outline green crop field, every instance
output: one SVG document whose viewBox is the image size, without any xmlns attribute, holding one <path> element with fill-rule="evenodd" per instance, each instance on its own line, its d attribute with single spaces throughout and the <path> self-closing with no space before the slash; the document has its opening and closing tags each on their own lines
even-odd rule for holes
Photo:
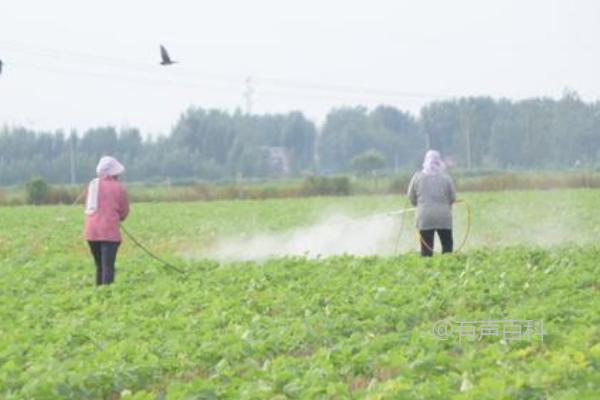
<svg viewBox="0 0 600 400">
<path fill-rule="evenodd" d="M 357 398 L 382 399 L 597 399 L 600 392 L 600 244 L 600 190 L 562 190 L 558 191 L 474 193 L 462 195 L 473 211 L 469 240 L 461 253 L 424 260 L 419 257 L 410 213 L 402 225 L 399 216 L 366 217 L 406 207 L 404 198 L 387 196 L 291 199 L 281 200 L 134 204 L 126 227 L 152 251 L 187 271 L 183 276 L 162 267 L 125 238 L 118 257 L 116 281 L 112 286 L 95 288 L 93 263 L 82 237 L 83 212 L 79 206 L 0 207 L 0 399 L 334 399 Z M 483 337 L 459 336 L 456 331 L 444 341 L 433 332 L 439 322 L 528 320 L 543 323 L 544 334 L 511 339 L 500 334 Z M 313 236 L 318 243 L 306 246 L 349 253 L 377 235 L 376 255 L 297 256 L 304 250 L 297 244 Z M 467 228 L 466 206 L 456 205 L 455 240 L 459 244 Z M 290 256 L 264 257 L 277 248 L 298 250 Z"/>
</svg>

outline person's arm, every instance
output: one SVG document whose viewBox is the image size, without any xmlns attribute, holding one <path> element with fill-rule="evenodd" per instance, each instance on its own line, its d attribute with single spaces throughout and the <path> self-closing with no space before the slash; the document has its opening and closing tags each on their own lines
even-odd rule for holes
<svg viewBox="0 0 600 400">
<path fill-rule="evenodd" d="M 417 195 L 416 188 L 417 178 L 418 174 L 414 174 L 409 184 L 407 195 L 412 205 L 415 206 L 417 205 Z"/>
<path fill-rule="evenodd" d="M 123 187 L 121 187 L 121 194 L 120 199 L 119 210 L 120 220 L 123 221 L 126 219 L 129 213 L 129 203 L 128 194 L 127 190 Z"/>
</svg>

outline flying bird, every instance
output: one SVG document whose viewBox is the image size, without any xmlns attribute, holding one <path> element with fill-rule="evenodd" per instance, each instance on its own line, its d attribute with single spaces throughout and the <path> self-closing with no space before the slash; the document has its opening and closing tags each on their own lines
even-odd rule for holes
<svg viewBox="0 0 600 400">
<path fill-rule="evenodd" d="M 160 65 L 170 65 L 176 63 L 177 61 L 172 61 L 166 49 L 163 45 L 160 45 L 161 62 Z"/>
</svg>

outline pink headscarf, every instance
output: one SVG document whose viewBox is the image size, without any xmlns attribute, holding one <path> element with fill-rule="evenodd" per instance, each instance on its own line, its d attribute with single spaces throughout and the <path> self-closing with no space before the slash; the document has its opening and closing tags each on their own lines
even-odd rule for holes
<svg viewBox="0 0 600 400">
<path fill-rule="evenodd" d="M 424 159 L 423 166 L 423 173 L 430 175 L 438 174 L 442 173 L 446 171 L 446 166 L 441 157 L 439 152 L 435 150 L 429 150 L 426 154 Z"/>
<path fill-rule="evenodd" d="M 96 170 L 98 177 L 102 177 L 115 176 L 119 175 L 125 171 L 124 166 L 118 161 L 114 158 L 109 156 L 103 156 L 100 160 L 97 166 Z"/>
</svg>

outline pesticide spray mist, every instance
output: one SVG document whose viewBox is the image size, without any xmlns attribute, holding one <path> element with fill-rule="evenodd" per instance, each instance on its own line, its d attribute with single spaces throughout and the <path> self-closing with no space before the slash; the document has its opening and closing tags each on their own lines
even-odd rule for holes
<svg viewBox="0 0 600 400">
<path fill-rule="evenodd" d="M 455 250 L 469 251 L 480 248 L 494 249 L 511 246 L 550 247 L 576 244 L 585 245 L 596 242 L 600 229 L 592 204 L 596 198 L 594 192 L 576 191 L 539 192 L 513 192 L 508 195 L 497 193 L 474 195 L 473 215 L 471 220 L 466 204 L 457 204 L 453 210 L 453 231 Z M 418 251 L 419 245 L 414 222 L 414 208 L 401 213 L 382 214 L 359 218 L 341 214 L 327 214 L 310 226 L 300 227 L 287 232 L 258 234 L 245 237 L 218 238 L 209 248 L 204 248 L 198 252 L 189 249 L 181 256 L 190 258 L 205 257 L 224 261 L 233 260 L 259 260 L 274 257 L 297 256 L 314 257 L 344 254 L 363 256 L 375 255 L 387 256 L 405 253 L 409 251 Z M 436 237 L 435 249 L 438 253 L 441 245 Z"/>
<path fill-rule="evenodd" d="M 333 255 L 348 254 L 361 256 L 374 255 L 391 255 L 398 251 L 406 251 L 411 246 L 415 248 L 414 241 L 409 243 L 405 240 L 401 241 L 397 249 L 398 237 L 402 225 L 401 216 L 395 215 L 379 215 L 361 218 L 354 218 L 343 215 L 336 215 L 323 218 L 317 223 L 308 227 L 303 227 L 289 232 L 276 234 L 261 234 L 246 238 L 235 238 L 218 241 L 208 253 L 209 257 L 221 260 L 259 260 L 273 257 L 294 256 L 304 256 L 310 258 Z"/>
</svg>

